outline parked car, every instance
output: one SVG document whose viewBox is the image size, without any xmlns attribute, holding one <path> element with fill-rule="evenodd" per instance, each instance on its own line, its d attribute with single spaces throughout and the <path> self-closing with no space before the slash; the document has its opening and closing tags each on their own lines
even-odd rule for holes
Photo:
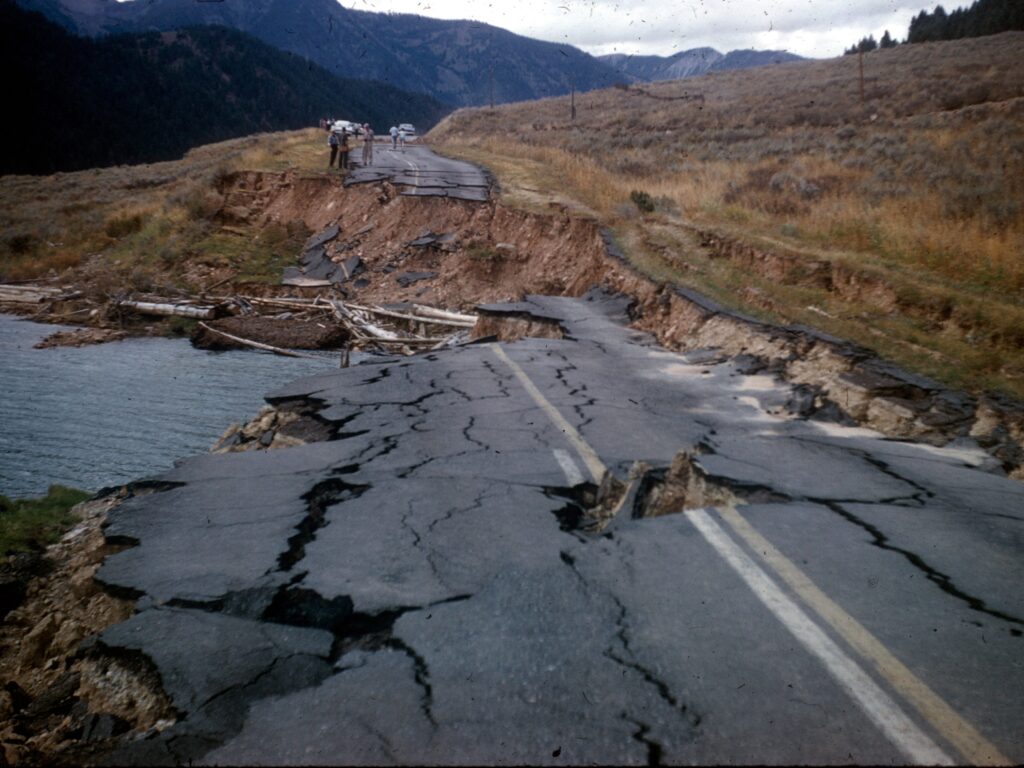
<svg viewBox="0 0 1024 768">
<path fill-rule="evenodd" d="M 398 127 L 400 131 L 405 131 L 407 138 L 411 138 L 415 137 L 416 133 L 415 127 L 411 124 L 400 124 Z"/>
<path fill-rule="evenodd" d="M 346 133 L 350 135 L 361 135 L 363 131 L 362 127 L 360 124 L 345 120 L 338 120 L 333 123 L 331 130 L 336 133 Z"/>
</svg>

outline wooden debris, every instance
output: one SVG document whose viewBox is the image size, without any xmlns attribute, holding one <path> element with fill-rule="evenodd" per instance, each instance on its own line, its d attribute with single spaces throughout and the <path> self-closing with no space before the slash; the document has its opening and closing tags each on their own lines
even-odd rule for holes
<svg viewBox="0 0 1024 768">
<path fill-rule="evenodd" d="M 327 291 L 313 298 L 293 296 L 267 297 L 240 295 L 211 296 L 209 289 L 226 282 L 221 280 L 196 297 L 181 292 L 181 298 L 142 294 L 114 297 L 104 308 L 77 292 L 57 286 L 26 284 L 0 284 L 0 302 L 24 307 L 36 305 L 51 318 L 55 309 L 64 310 L 59 316 L 68 318 L 85 315 L 101 322 L 111 308 L 116 311 L 112 317 L 120 317 L 119 313 L 189 318 L 205 321 L 229 315 L 240 315 L 254 318 L 271 317 L 317 323 L 323 327 L 343 327 L 350 337 L 348 349 L 373 349 L 413 354 L 415 350 L 441 349 L 464 340 L 477 321 L 476 315 L 443 310 L 419 304 L 405 304 L 392 308 L 376 305 L 363 305 L 341 300 L 335 291 Z M 292 357 L 312 357 L 294 351 L 234 335 L 200 322 L 202 329 L 241 345 Z M 75 299 L 70 306 L 57 307 L 55 302 Z"/>
<path fill-rule="evenodd" d="M 158 303 L 127 300 L 123 300 L 117 303 L 117 307 L 131 310 L 143 314 L 162 316 L 176 316 L 199 319 L 213 319 L 216 315 L 216 306 L 204 306 L 187 303 Z"/>
<path fill-rule="evenodd" d="M 239 344 L 285 356 L 315 359 L 324 359 L 319 356 L 305 354 L 242 338 L 213 328 L 203 322 L 199 322 L 198 325 L 208 332 L 221 336 Z"/>
<path fill-rule="evenodd" d="M 55 300 L 65 292 L 62 288 L 56 287 L 22 284 L 18 285 L 4 284 L 0 286 L 0 303 L 25 304 L 37 304 L 49 300 Z"/>
</svg>

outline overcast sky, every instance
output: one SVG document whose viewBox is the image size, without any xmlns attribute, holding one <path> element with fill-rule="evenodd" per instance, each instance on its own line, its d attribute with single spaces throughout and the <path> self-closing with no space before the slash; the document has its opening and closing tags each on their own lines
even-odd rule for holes
<svg viewBox="0 0 1024 768">
<path fill-rule="evenodd" d="M 479 20 L 529 37 L 570 44 L 596 55 L 615 52 L 664 55 L 691 48 L 709 46 L 724 52 L 742 48 L 783 49 L 805 56 L 823 58 L 841 55 L 843 50 L 870 33 L 878 39 L 887 28 L 895 39 L 904 38 L 912 16 L 924 9 L 932 10 L 935 0 L 766 0 L 467 0 L 339 0 L 346 7 L 364 10 L 414 13 L 438 18 Z M 954 0 L 945 2 L 947 12 L 960 5 Z"/>
</svg>

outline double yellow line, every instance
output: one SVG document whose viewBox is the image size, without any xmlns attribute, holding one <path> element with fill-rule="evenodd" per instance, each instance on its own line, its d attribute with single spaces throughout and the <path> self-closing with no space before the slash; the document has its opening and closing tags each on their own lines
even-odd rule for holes
<svg viewBox="0 0 1024 768">
<path fill-rule="evenodd" d="M 870 632 L 823 592 L 816 584 L 751 525 L 733 506 L 715 508 L 719 516 L 759 560 L 834 631 L 844 640 L 846 644 L 919 713 L 922 718 L 969 762 L 975 765 L 1009 766 L 1014 764 L 937 694 L 901 662 Z M 490 347 L 499 359 L 506 364 L 536 404 L 563 433 L 567 441 L 577 453 L 596 482 L 600 483 L 607 469 L 596 452 L 579 433 L 544 396 L 519 365 L 496 343 Z"/>
</svg>

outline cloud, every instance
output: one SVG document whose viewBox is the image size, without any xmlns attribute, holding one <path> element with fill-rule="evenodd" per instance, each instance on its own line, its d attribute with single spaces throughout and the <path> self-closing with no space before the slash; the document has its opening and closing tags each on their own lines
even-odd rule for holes
<svg viewBox="0 0 1024 768">
<path fill-rule="evenodd" d="M 904 36 L 911 17 L 923 7 L 918 0 L 773 0 L 764 3 L 757 0 L 518 0 L 514 4 L 499 0 L 488 3 L 447 0 L 346 0 L 345 5 L 366 10 L 394 11 L 446 18 L 471 18 L 539 39 L 567 43 L 597 54 L 613 52 L 666 55 L 681 50 L 709 45 L 723 51 L 741 48 L 784 49 L 806 56 L 835 56 L 867 34 L 878 36 L 887 28 L 895 38 Z"/>
</svg>

